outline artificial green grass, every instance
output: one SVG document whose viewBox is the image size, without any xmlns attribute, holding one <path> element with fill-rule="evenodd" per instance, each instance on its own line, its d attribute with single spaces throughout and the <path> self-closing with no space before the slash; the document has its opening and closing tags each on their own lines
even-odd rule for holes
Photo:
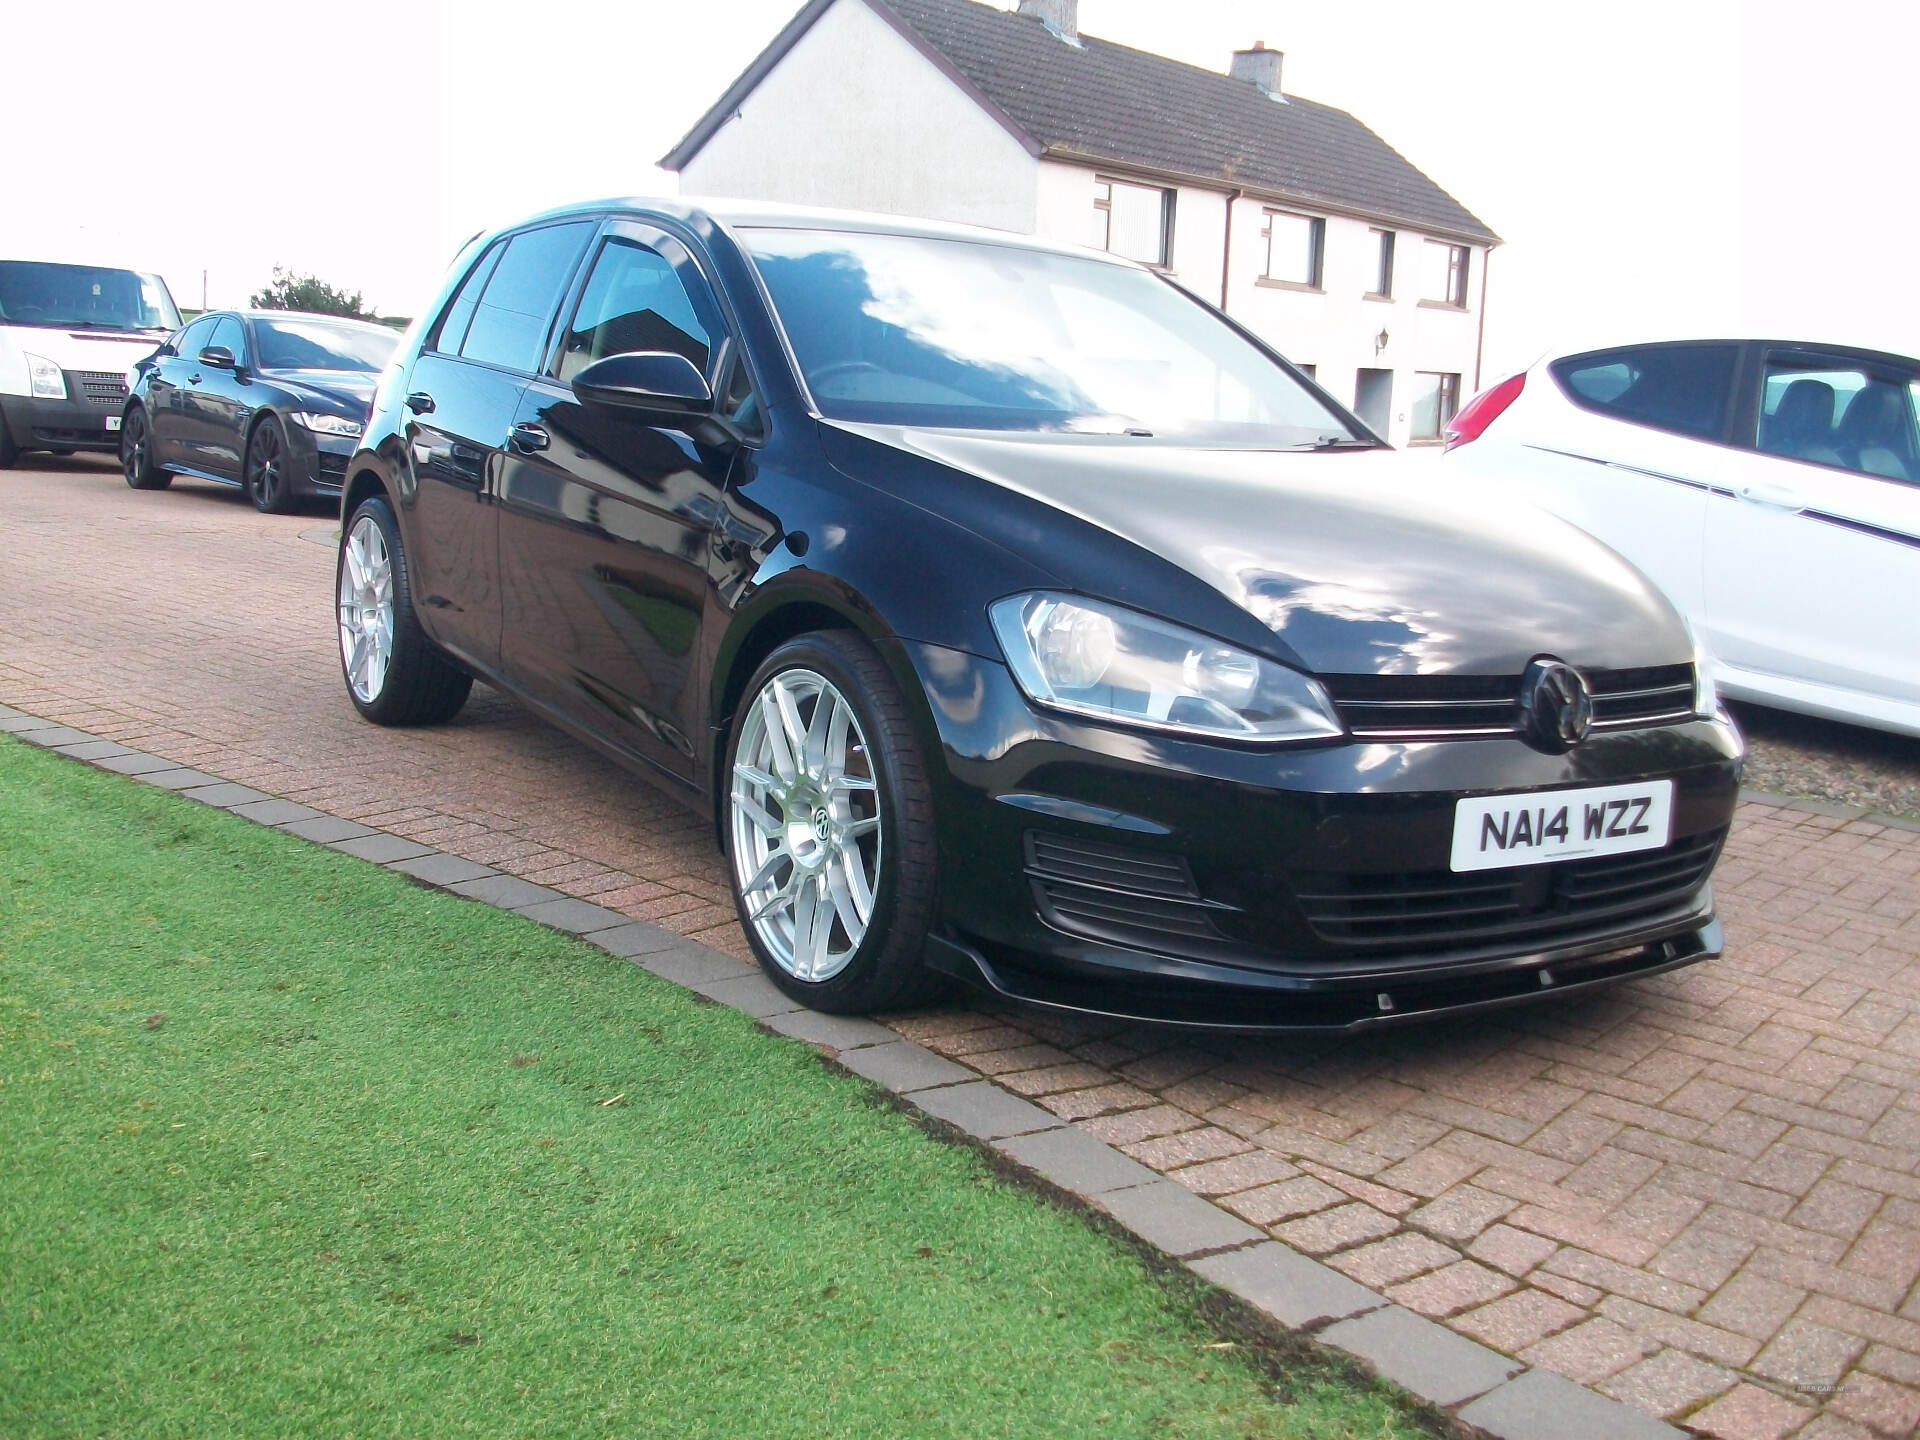
<svg viewBox="0 0 1920 1440">
<path fill-rule="evenodd" d="M 814 1054 L 579 942 L 157 790 L 0 740 L 0 1435 L 27 1436 L 1094 1436 L 1394 1436 L 1420 1433 L 1387 1393 L 1316 1365 L 1277 1378 L 1205 1327 L 1187 1283 L 1150 1276 L 1138 1255 L 1084 1221 L 994 1177 L 975 1153 L 934 1140 Z"/>
</svg>

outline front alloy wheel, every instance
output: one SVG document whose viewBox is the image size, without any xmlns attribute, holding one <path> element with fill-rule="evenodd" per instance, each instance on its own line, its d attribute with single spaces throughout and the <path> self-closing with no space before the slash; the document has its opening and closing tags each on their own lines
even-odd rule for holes
<svg viewBox="0 0 1920 1440">
<path fill-rule="evenodd" d="M 287 473 L 287 446 L 284 434 L 278 422 L 269 417 L 257 426 L 250 437 L 244 463 L 244 489 L 255 507 L 263 513 L 282 513 L 288 510 L 291 494 Z"/>
<path fill-rule="evenodd" d="M 808 669 L 794 669 L 771 677 L 747 709 L 733 768 L 732 820 L 735 878 L 756 936 L 781 969 L 799 980 L 818 983 L 835 977 L 851 962 L 871 924 L 884 842 L 883 819 L 865 736 L 846 698 L 826 678 Z"/>
<path fill-rule="evenodd" d="M 800 636 L 773 651 L 750 678 L 733 719 L 725 769 L 724 827 L 735 902 L 751 946 L 769 978 L 789 995 L 820 1011 L 857 1013 L 901 1007 L 925 997 L 941 984 L 923 961 L 937 888 L 933 799 L 914 725 L 898 685 L 877 651 L 852 632 L 830 631 Z"/>
</svg>

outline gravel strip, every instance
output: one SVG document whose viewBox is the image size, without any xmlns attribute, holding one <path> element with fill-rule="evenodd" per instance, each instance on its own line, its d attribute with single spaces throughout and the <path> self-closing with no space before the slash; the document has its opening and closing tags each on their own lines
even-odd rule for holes
<svg viewBox="0 0 1920 1440">
<path fill-rule="evenodd" d="M 1920 819 L 1920 740 L 1806 716 L 1744 704 L 1735 707 L 1735 715 L 1750 747 L 1742 784 L 1754 789 L 1874 809 Z"/>
</svg>

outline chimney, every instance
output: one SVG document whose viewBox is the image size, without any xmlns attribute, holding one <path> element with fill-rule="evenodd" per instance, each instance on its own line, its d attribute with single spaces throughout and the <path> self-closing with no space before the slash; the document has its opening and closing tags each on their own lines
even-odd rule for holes
<svg viewBox="0 0 1920 1440">
<path fill-rule="evenodd" d="M 1232 78 L 1250 82 L 1270 97 L 1277 100 L 1283 99 L 1281 88 L 1281 74 L 1284 52 L 1266 49 L 1263 41 L 1256 40 L 1251 50 L 1234 51 L 1229 73 Z"/>
<path fill-rule="evenodd" d="M 1018 0 L 1017 14 L 1036 17 L 1055 35 L 1071 44 L 1079 44 L 1077 25 L 1077 0 Z"/>
</svg>

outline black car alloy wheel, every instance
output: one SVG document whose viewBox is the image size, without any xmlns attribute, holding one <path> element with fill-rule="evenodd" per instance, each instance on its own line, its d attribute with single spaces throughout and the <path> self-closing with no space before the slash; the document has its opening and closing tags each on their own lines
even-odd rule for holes
<svg viewBox="0 0 1920 1440">
<path fill-rule="evenodd" d="M 255 507 L 264 513 L 281 513 L 287 509 L 291 498 L 291 488 L 287 474 L 287 447 L 285 437 L 277 420 L 269 416 L 258 424 L 250 437 L 244 467 L 245 490 Z"/>
<path fill-rule="evenodd" d="M 790 995 L 817 1009 L 836 1012 L 880 1010 L 912 1002 L 937 982 L 921 963 L 935 886 L 933 805 L 923 761 L 901 693 L 877 654 L 849 632 L 826 632 L 801 637 L 780 647 L 760 666 L 746 687 L 731 726 L 725 830 L 734 896 L 750 942 L 767 976 Z"/>
<path fill-rule="evenodd" d="M 423 632 L 414 609 L 410 571 L 393 510 L 384 496 L 375 495 L 360 503 L 345 523 L 336 568 L 336 603 L 342 670 L 353 703 L 363 716 L 379 724 L 396 726 L 444 723 L 460 710 L 470 692 L 472 677 L 451 663 Z"/>
<path fill-rule="evenodd" d="M 124 476 L 129 487 L 140 490 L 163 489 L 171 483 L 172 475 L 154 466 L 152 432 L 143 406 L 129 407 L 124 419 L 121 437 L 121 454 Z"/>
</svg>

